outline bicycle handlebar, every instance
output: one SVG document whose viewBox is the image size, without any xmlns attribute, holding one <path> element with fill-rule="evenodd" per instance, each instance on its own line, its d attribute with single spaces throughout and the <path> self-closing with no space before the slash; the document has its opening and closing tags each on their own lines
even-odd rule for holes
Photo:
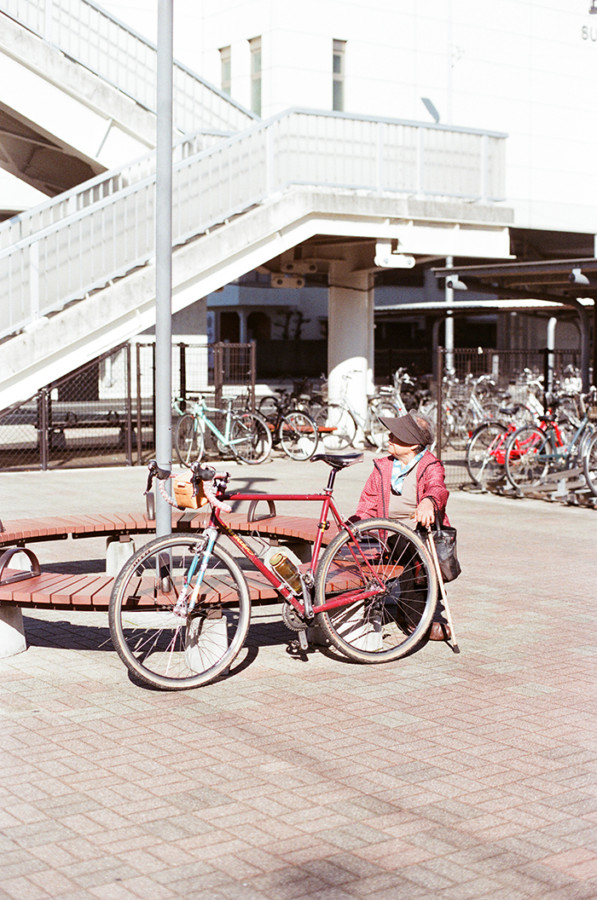
<svg viewBox="0 0 597 900">
<path fill-rule="evenodd" d="M 211 506 L 219 509 L 224 512 L 230 512 L 232 508 L 217 497 L 218 486 L 214 488 L 212 483 L 216 477 L 216 470 L 210 466 L 202 467 L 200 463 L 196 462 L 191 464 L 191 481 L 197 493 L 200 482 L 204 494 Z M 156 460 L 152 459 L 148 464 L 148 477 L 146 493 L 150 493 L 154 478 L 158 479 L 160 492 L 170 505 L 174 505 L 165 490 L 161 483 L 172 477 L 170 471 L 159 467 Z M 224 481 L 222 487 L 226 486 Z"/>
</svg>

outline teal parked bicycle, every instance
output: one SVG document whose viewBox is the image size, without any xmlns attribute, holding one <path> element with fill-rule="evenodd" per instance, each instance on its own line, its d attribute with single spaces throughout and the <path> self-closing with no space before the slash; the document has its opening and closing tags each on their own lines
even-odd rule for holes
<svg viewBox="0 0 597 900">
<path fill-rule="evenodd" d="M 186 400 L 183 412 L 181 399 L 174 403 L 175 410 L 183 413 L 177 423 L 175 431 L 175 446 L 177 455 L 182 465 L 190 467 L 192 463 L 200 461 L 204 454 L 206 429 L 213 434 L 220 454 L 232 453 L 236 459 L 251 465 L 261 463 L 269 457 L 272 447 L 272 439 L 271 432 L 264 418 L 255 412 L 233 410 L 233 399 L 228 400 L 225 408 L 208 406 L 204 397 L 200 395 L 196 400 Z"/>
</svg>

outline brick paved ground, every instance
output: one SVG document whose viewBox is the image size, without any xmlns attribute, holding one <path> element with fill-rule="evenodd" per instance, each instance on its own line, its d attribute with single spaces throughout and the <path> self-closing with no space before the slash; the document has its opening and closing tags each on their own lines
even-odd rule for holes
<svg viewBox="0 0 597 900">
<path fill-rule="evenodd" d="M 22 900 L 37 898 L 288 898 L 394 898 L 585 900 L 597 896 L 597 848 L 595 652 L 596 512 L 541 503 L 455 493 L 448 508 L 459 529 L 463 576 L 448 589 L 462 652 L 458 657 L 442 644 L 430 644 L 406 660 L 386 666 L 360 666 L 321 650 L 300 661 L 286 653 L 288 634 L 270 610 L 256 610 L 249 643 L 229 678 L 190 693 L 159 693 L 133 685 L 111 647 L 105 614 L 26 613 L 28 652 L 0 661 L 2 778 L 0 896 Z M 23 514 L 113 510 L 140 506 L 144 475 L 138 468 L 94 471 L 0 475 L 0 518 Z M 257 469 L 229 467 L 256 486 L 319 487 L 324 479 L 322 466 L 280 460 Z M 369 469 L 369 462 L 339 475 L 340 506 L 349 513 Z M 44 562 L 82 556 L 80 544 L 63 542 L 39 548 Z"/>
</svg>

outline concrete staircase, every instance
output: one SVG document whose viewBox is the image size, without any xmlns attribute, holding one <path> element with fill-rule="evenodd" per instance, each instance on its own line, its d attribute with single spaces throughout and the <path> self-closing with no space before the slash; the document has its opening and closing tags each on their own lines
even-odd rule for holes
<svg viewBox="0 0 597 900">
<path fill-rule="evenodd" d="M 175 141 L 173 179 L 173 312 L 183 308 L 273 258 L 318 234 L 399 243 L 401 252 L 421 255 L 506 257 L 511 211 L 499 205 L 504 193 L 504 135 L 469 129 L 292 109 L 263 123 L 181 68 L 178 80 L 184 85 L 182 111 L 174 117 L 180 133 L 196 118 L 188 110 L 193 96 L 204 111 L 200 129 L 192 134 L 185 132 Z M 130 162 L 102 172 L 0 226 L 0 292 L 11 301 L 0 307 L 0 411 L 31 397 L 39 388 L 155 323 L 154 211 L 155 199 L 155 155 L 146 153 Z M 82 147 L 88 136 L 61 135 L 62 151 L 74 152 L 73 159 L 98 168 L 102 149 L 116 145 L 120 132 L 149 147 L 154 129 L 154 114 L 146 97 L 131 97 L 147 76 L 131 77 L 126 93 L 107 82 L 101 61 L 74 61 L 85 53 L 61 36 L 62 50 L 42 35 L 41 22 L 28 34 L 22 20 L 0 47 L 0 59 L 14 60 L 17 54 L 40 79 L 52 71 L 53 90 L 63 89 L 98 117 L 112 115 L 108 133 L 99 147 Z M 18 0 L 19 16 L 44 6 L 53 11 L 67 0 Z M 104 13 L 89 2 L 79 0 L 91 18 L 78 25 L 89 36 Z M 0 0 L 0 9 L 16 16 L 15 0 Z M 105 57 L 110 60 L 110 43 L 106 40 Z"/>
</svg>

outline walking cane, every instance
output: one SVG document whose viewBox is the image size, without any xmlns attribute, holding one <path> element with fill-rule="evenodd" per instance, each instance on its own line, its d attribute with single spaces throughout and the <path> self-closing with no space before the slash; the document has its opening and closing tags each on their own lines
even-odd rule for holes
<svg viewBox="0 0 597 900">
<path fill-rule="evenodd" d="M 446 590 L 440 569 L 435 544 L 431 532 L 431 528 L 427 527 L 427 542 L 430 554 L 434 564 L 443 605 L 447 621 L 451 634 L 451 647 L 454 653 L 460 653 L 450 612 L 449 607 Z"/>
</svg>

